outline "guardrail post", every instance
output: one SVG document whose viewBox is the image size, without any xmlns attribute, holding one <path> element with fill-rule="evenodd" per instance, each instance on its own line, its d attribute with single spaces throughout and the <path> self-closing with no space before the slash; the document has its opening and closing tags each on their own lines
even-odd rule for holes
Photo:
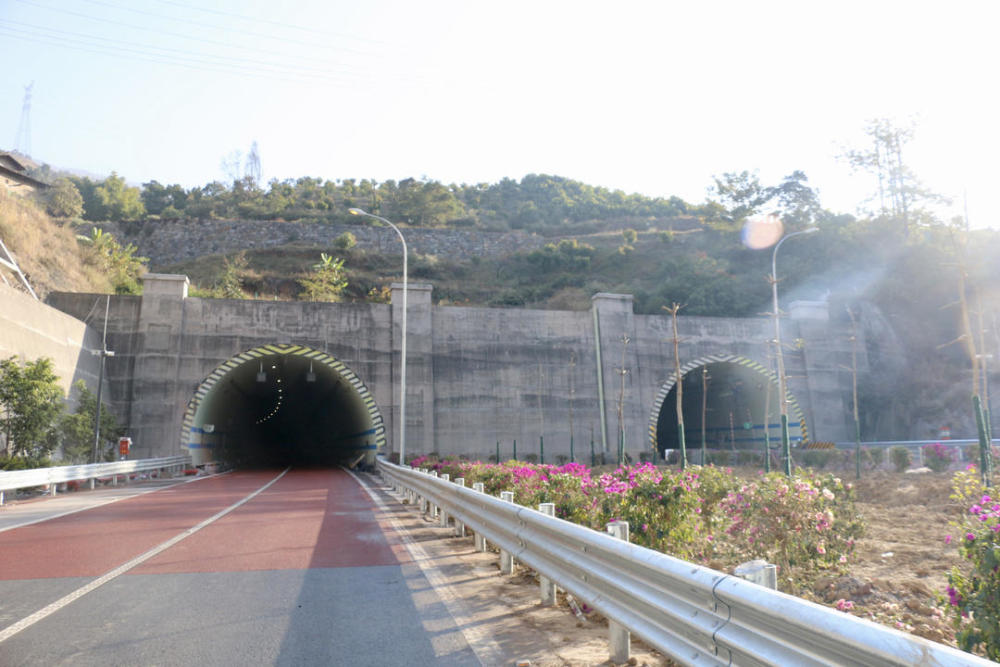
<svg viewBox="0 0 1000 667">
<path fill-rule="evenodd" d="M 474 533 L 475 545 L 476 552 L 487 552 L 487 543 L 484 537 L 478 532 Z M 484 483 L 480 482 L 477 482 L 472 485 L 475 492 L 484 493 Z"/>
<path fill-rule="evenodd" d="M 757 559 L 739 565 L 734 569 L 733 574 L 744 579 L 773 590 L 777 590 L 776 565 L 767 563 L 765 560 Z"/>
<path fill-rule="evenodd" d="M 94 490 L 96 487 L 96 478 L 92 477 L 91 479 L 90 477 L 89 484 L 90 490 Z"/>
<path fill-rule="evenodd" d="M 50 494 L 53 498 L 57 495 L 57 484 L 53 483 L 49 485 Z"/>
<path fill-rule="evenodd" d="M 540 590 L 541 604 L 547 606 L 556 604 L 557 586 L 547 577 L 540 575 Z M 555 515 L 555 503 L 541 503 L 538 508 L 539 512 L 554 517 Z"/>
<path fill-rule="evenodd" d="M 439 521 L 441 527 L 447 527 L 449 522 L 449 517 L 447 513 L 443 507 L 439 509 L 439 515 L 440 523 Z M 440 479 L 446 482 L 450 482 L 450 474 L 445 473 L 440 475 Z"/>
<path fill-rule="evenodd" d="M 0 491 L 0 506 L 3 506 L 4 504 L 4 492 L 2 491 Z"/>
<path fill-rule="evenodd" d="M 504 549 L 500 549 L 500 569 L 502 574 L 513 574 L 516 564 L 512 554 Z M 500 496 L 502 501 L 514 504 L 514 493 L 510 491 L 501 491 Z"/>
<path fill-rule="evenodd" d="M 455 519 L 455 535 L 458 537 L 466 537 L 466 528 L 464 524 Z M 459 477 L 454 480 L 455 484 L 461 487 L 465 488 L 465 477 Z"/>
<path fill-rule="evenodd" d="M 609 630 L 610 660 L 617 664 L 629 662 L 630 657 L 630 633 L 627 628 L 609 619 Z M 625 521 L 614 521 L 606 525 L 607 532 L 618 539 L 629 542 L 629 523 Z"/>
<path fill-rule="evenodd" d="M 438 517 L 438 506 L 433 504 L 429 502 L 429 515 L 432 520 Z M 436 478 L 439 477 L 438 471 L 430 471 L 429 475 Z"/>
</svg>

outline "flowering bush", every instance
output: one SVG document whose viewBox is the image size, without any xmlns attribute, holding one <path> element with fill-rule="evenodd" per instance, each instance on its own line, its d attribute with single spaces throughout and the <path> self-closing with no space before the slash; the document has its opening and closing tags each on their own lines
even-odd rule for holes
<svg viewBox="0 0 1000 667">
<path fill-rule="evenodd" d="M 947 470 L 954 460 L 954 455 L 951 449 L 939 442 L 926 445 L 922 449 L 925 464 L 935 472 L 942 472 Z"/>
<path fill-rule="evenodd" d="M 955 541 L 960 553 L 970 562 L 971 570 L 964 572 L 956 566 L 949 575 L 948 599 L 959 647 L 970 652 L 981 648 L 991 660 L 1000 660 L 1000 500 L 995 493 L 982 487 L 973 464 L 955 474 L 952 485 L 954 493 L 950 496 L 967 508 L 962 520 L 955 524 L 959 531 Z"/>
<path fill-rule="evenodd" d="M 901 473 L 908 469 L 911 464 L 911 458 L 909 450 L 905 446 L 897 445 L 890 448 L 889 452 L 889 456 L 896 472 Z"/>
<path fill-rule="evenodd" d="M 852 486 L 831 475 L 821 477 L 807 473 L 790 479 L 778 473 L 770 473 L 733 490 L 719 503 L 727 521 L 727 549 L 756 558 L 763 558 L 778 565 L 781 574 L 788 578 L 793 568 L 803 575 L 819 570 L 842 569 L 864 529 L 860 519 L 854 512 Z"/>
<path fill-rule="evenodd" d="M 600 531 L 612 520 L 629 521 L 633 543 L 679 557 L 725 567 L 759 556 L 779 564 L 784 584 L 818 570 L 843 567 L 862 528 L 854 513 L 851 489 L 833 477 L 800 476 L 790 479 L 773 472 L 747 484 L 734 477 L 730 469 L 696 465 L 681 471 L 655 467 L 652 463 L 628 466 L 597 474 L 582 464 L 544 465 L 512 461 L 496 464 L 436 459 L 415 459 L 410 464 L 466 479 L 467 487 L 482 481 L 486 493 L 496 496 L 502 491 L 513 491 L 516 503 L 533 508 L 546 501 L 556 505 L 556 516 Z"/>
</svg>

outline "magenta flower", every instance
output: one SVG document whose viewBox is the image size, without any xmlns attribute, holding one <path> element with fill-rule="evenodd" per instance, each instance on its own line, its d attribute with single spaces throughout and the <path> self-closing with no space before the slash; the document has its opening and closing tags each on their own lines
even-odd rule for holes
<svg viewBox="0 0 1000 667">
<path fill-rule="evenodd" d="M 952 537 L 949 533 L 949 535 L 946 535 L 944 539 L 945 544 L 950 544 L 952 541 Z"/>
<path fill-rule="evenodd" d="M 966 539 L 971 542 L 976 540 L 976 536 L 972 533 L 971 532 L 966 534 Z"/>
</svg>

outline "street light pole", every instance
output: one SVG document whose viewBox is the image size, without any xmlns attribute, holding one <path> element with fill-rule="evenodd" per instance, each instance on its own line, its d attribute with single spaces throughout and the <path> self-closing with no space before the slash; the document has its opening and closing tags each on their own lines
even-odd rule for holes
<svg viewBox="0 0 1000 667">
<path fill-rule="evenodd" d="M 115 352 L 107 350 L 106 336 L 110 299 L 110 294 L 106 299 L 106 309 L 102 341 L 102 346 L 100 350 L 92 350 L 92 354 L 101 356 L 96 398 L 96 411 L 94 425 L 94 442 L 92 452 L 92 463 L 99 463 L 100 426 L 102 407 L 102 396 L 105 361 L 107 357 L 113 357 Z"/>
<path fill-rule="evenodd" d="M 776 269 L 776 259 L 778 251 L 783 242 L 794 236 L 813 233 L 819 231 L 815 226 L 804 230 L 790 233 L 781 238 L 775 246 L 772 255 L 772 270 L 771 277 L 776 353 L 779 387 L 779 396 L 782 448 L 786 476 L 791 476 L 792 471 L 789 436 L 786 381 L 781 341 Z"/>
<path fill-rule="evenodd" d="M 399 437 L 400 465 L 405 465 L 405 430 L 406 408 L 406 377 L 407 355 L 407 306 L 408 284 L 408 253 L 405 239 L 398 227 L 386 218 L 369 213 L 359 208 L 350 208 L 349 212 L 354 215 L 366 216 L 383 222 L 395 231 L 402 245 L 403 253 L 403 287 L 402 310 L 401 358 L 400 381 L 400 412 Z"/>
</svg>

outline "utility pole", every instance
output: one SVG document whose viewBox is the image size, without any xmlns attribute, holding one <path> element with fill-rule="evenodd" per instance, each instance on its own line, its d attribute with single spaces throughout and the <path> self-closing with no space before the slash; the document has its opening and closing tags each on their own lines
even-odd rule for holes
<svg viewBox="0 0 1000 667">
<path fill-rule="evenodd" d="M 670 308 L 663 307 L 671 314 L 673 331 L 673 342 L 676 396 L 676 410 L 678 425 L 679 460 L 681 471 L 687 467 L 687 460 L 683 411 L 683 379 L 681 375 L 681 370 L 679 356 L 679 344 L 680 340 L 678 335 L 677 314 L 683 306 L 675 302 Z"/>
<path fill-rule="evenodd" d="M 575 463 L 574 440 L 574 405 L 575 391 L 574 374 L 576 362 L 575 353 L 571 353 L 570 357 L 569 366 L 569 426 L 570 448 L 570 461 Z"/>
<path fill-rule="evenodd" d="M 707 388 L 710 377 L 708 373 L 707 366 L 702 366 L 702 400 L 701 423 L 701 465 L 707 465 L 707 452 L 706 447 L 707 425 Z"/>
<path fill-rule="evenodd" d="M 858 341 L 856 317 L 849 306 L 847 312 L 851 322 L 851 334 L 850 339 L 851 343 L 852 363 L 851 369 L 852 377 L 853 415 L 855 427 L 855 453 L 856 475 L 857 480 L 861 478 L 861 448 L 858 397 L 857 368 L 857 343 Z"/>
<path fill-rule="evenodd" d="M 92 454 L 92 463 L 100 463 L 99 454 L 100 428 L 102 405 L 102 396 L 105 361 L 107 357 L 113 357 L 115 352 L 107 350 L 106 337 L 110 298 L 110 294 L 106 296 L 106 308 L 101 349 L 96 351 L 91 352 L 96 355 L 99 354 L 101 358 L 100 361 L 98 382 L 96 400 L 96 412 L 94 426 L 94 442 Z"/>
<path fill-rule="evenodd" d="M 621 339 L 623 344 L 622 351 L 622 364 L 619 370 L 621 380 L 617 414 L 619 430 L 617 463 L 621 466 L 624 462 L 624 443 L 625 429 L 623 416 L 624 412 L 625 378 L 628 372 L 625 366 L 626 354 L 627 346 L 630 341 L 627 335 L 623 334 Z"/>
</svg>

